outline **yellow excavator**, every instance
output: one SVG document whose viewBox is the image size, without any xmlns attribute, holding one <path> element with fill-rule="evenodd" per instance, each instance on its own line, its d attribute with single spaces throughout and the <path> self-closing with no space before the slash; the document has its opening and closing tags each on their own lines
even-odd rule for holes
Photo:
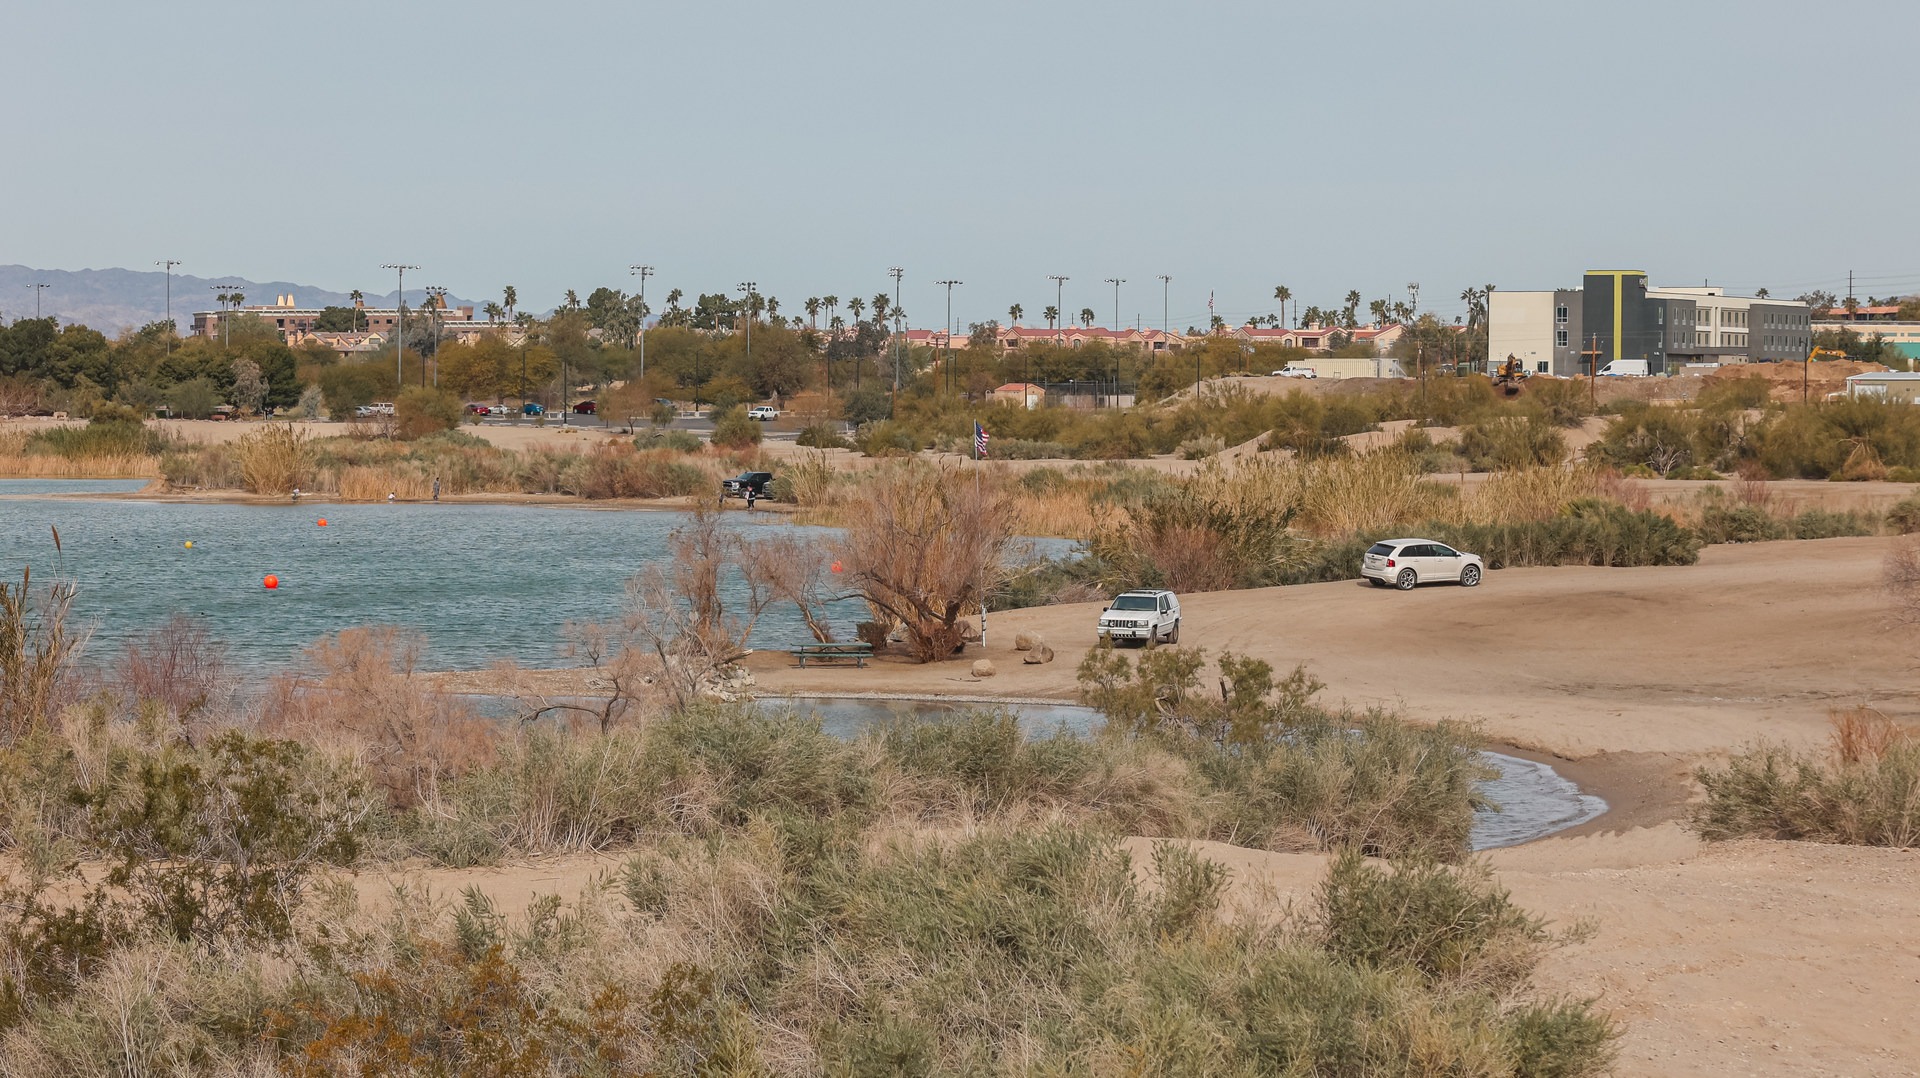
<svg viewBox="0 0 1920 1078">
<path fill-rule="evenodd" d="M 1802 404 L 1806 403 L 1809 397 L 1810 389 L 1810 368 L 1813 361 L 1822 356 L 1843 360 L 1850 358 L 1844 351 L 1815 347 L 1810 349 L 1803 366 Z"/>
<path fill-rule="evenodd" d="M 1523 383 L 1531 376 L 1531 372 L 1525 369 L 1525 364 L 1510 353 L 1506 360 L 1494 367 L 1491 374 L 1492 385 L 1509 397 L 1516 396 L 1522 391 Z"/>
</svg>

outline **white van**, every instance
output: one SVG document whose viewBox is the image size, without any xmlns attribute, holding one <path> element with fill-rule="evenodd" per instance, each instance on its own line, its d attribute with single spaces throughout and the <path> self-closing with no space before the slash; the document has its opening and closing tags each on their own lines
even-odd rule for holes
<svg viewBox="0 0 1920 1078">
<path fill-rule="evenodd" d="M 1599 370 L 1599 376 L 1625 376 L 1644 377 L 1650 374 L 1649 362 L 1645 360 L 1627 360 L 1622 359 L 1610 361 Z"/>
</svg>

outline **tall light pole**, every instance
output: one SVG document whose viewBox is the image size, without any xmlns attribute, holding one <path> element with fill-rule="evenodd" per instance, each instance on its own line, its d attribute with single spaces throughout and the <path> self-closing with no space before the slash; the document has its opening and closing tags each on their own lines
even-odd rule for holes
<svg viewBox="0 0 1920 1078">
<path fill-rule="evenodd" d="M 428 286 L 425 290 L 429 298 L 429 311 L 433 338 L 433 386 L 437 389 L 438 354 L 440 322 L 446 307 L 445 298 L 448 290 L 440 286 Z M 423 387 L 426 383 L 425 365 L 423 362 Z"/>
<path fill-rule="evenodd" d="M 951 344 L 952 330 L 952 291 L 953 287 L 964 283 L 958 280 L 948 279 L 934 282 L 939 285 L 945 286 L 947 291 L 947 310 L 945 328 L 947 354 L 948 382 L 950 391 L 956 388 L 954 375 L 953 358 L 953 352 Z"/>
<path fill-rule="evenodd" d="M 165 355 L 170 356 L 171 339 L 174 334 L 174 327 L 171 315 L 170 289 L 172 268 L 180 264 L 180 260 L 164 259 L 155 261 L 155 265 L 164 265 L 166 276 L 166 318 L 167 336 L 165 340 Z"/>
<path fill-rule="evenodd" d="M 1163 283 L 1163 346 L 1170 348 L 1169 309 L 1170 283 L 1171 276 L 1163 274 L 1157 276 Z"/>
<path fill-rule="evenodd" d="M 1056 302 L 1055 306 L 1056 318 L 1056 344 L 1061 346 L 1064 342 L 1064 317 L 1065 313 L 1062 305 L 1063 283 L 1070 278 L 1063 275 L 1049 275 L 1049 279 L 1056 281 Z"/>
<path fill-rule="evenodd" d="M 1116 278 L 1105 279 L 1107 283 L 1114 285 L 1115 291 L 1115 318 L 1112 331 L 1117 334 L 1120 318 L 1120 288 L 1127 280 Z M 1114 404 L 1118 405 L 1119 390 L 1121 373 L 1121 357 L 1116 347 L 1115 357 Z"/>
<path fill-rule="evenodd" d="M 647 310 L 644 299 L 647 279 L 655 273 L 654 268 L 648 265 L 630 265 L 630 274 L 639 276 L 639 296 L 640 302 L 638 339 L 639 359 L 639 378 L 644 381 L 645 375 L 645 335 Z"/>
<path fill-rule="evenodd" d="M 210 290 L 215 290 L 223 312 L 220 322 L 222 347 L 224 351 L 228 342 L 228 325 L 230 321 L 230 294 L 220 290 L 232 287 L 226 284 L 209 285 Z"/>
<path fill-rule="evenodd" d="M 36 283 L 32 286 L 35 292 L 36 321 L 42 317 L 41 308 L 41 293 L 51 286 L 46 283 Z"/>
<path fill-rule="evenodd" d="M 894 315 L 895 329 L 893 347 L 894 354 L 893 373 L 893 397 L 897 399 L 900 386 L 901 365 L 904 346 L 901 329 L 900 299 L 901 281 L 905 270 L 901 267 L 895 266 L 889 268 L 888 273 L 893 279 L 895 286 Z M 890 419 L 893 411 L 893 401 L 890 400 Z"/>
<path fill-rule="evenodd" d="M 750 369 L 751 359 L 751 329 L 754 321 L 753 300 L 756 294 L 757 282 L 751 281 L 741 282 L 738 286 L 746 295 L 746 317 L 747 315 L 745 346 L 745 357 Z"/>
<path fill-rule="evenodd" d="M 403 370 L 405 330 L 404 315 L 404 274 L 406 270 L 421 268 L 416 265 L 408 264 L 382 264 L 381 268 L 395 270 L 397 275 L 396 324 L 397 329 L 396 348 L 396 387 L 402 386 L 404 382 Z"/>
</svg>

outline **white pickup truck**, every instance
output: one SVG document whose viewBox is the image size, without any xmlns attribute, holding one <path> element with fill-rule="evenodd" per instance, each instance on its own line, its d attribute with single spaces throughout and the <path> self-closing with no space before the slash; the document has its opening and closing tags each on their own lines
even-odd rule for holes
<svg viewBox="0 0 1920 1078">
<path fill-rule="evenodd" d="M 1180 604 L 1174 592 L 1163 590 L 1138 590 L 1122 593 L 1104 608 L 1098 622 L 1098 633 L 1116 643 L 1126 640 L 1145 642 L 1178 643 L 1180 627 Z"/>
</svg>

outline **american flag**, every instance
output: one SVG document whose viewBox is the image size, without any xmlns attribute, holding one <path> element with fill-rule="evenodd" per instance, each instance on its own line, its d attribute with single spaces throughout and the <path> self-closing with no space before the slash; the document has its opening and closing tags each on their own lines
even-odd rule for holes
<svg viewBox="0 0 1920 1078">
<path fill-rule="evenodd" d="M 988 455 L 988 446 L 989 436 L 983 425 L 976 421 L 975 426 L 975 447 L 976 459 L 986 459 Z"/>
</svg>

